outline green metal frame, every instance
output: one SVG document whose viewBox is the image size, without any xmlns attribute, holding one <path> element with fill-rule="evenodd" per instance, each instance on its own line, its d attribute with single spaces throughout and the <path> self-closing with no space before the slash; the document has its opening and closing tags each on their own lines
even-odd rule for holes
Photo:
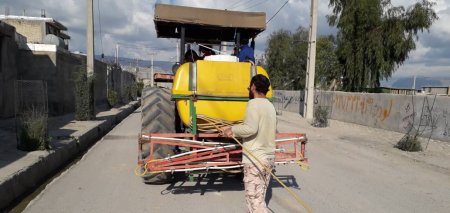
<svg viewBox="0 0 450 213">
<path fill-rule="evenodd" d="M 202 100 L 221 101 L 248 101 L 251 100 L 247 97 L 232 97 L 214 96 L 210 96 L 199 95 L 195 96 L 196 101 L 197 100 Z M 172 100 L 179 100 L 179 99 L 183 100 L 187 100 L 187 99 L 191 100 L 193 96 L 191 95 L 172 95 Z M 271 102 L 273 102 L 273 98 L 269 98 L 267 99 Z"/>
<path fill-rule="evenodd" d="M 197 122 L 197 113 L 195 105 L 195 101 L 197 100 L 201 100 L 222 101 L 249 101 L 249 97 L 230 97 L 210 96 L 203 96 L 183 95 L 172 95 L 172 100 L 188 100 L 189 102 L 189 109 L 190 117 L 192 120 L 192 124 L 191 131 L 192 129 L 192 134 L 196 134 L 198 133 Z M 269 102 L 273 102 L 273 98 L 268 98 Z"/>
<path fill-rule="evenodd" d="M 194 104 L 195 101 L 191 99 L 189 99 L 189 106 L 190 112 L 190 116 L 192 120 L 192 134 L 197 134 L 197 115 L 196 108 Z"/>
</svg>

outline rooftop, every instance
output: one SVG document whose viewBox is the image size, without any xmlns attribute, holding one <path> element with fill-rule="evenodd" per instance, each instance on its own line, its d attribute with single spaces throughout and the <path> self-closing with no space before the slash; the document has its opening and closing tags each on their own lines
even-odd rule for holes
<svg viewBox="0 0 450 213">
<path fill-rule="evenodd" d="M 16 20 L 35 21 L 39 21 L 48 23 L 60 30 L 66 31 L 67 29 L 64 25 L 57 21 L 52 18 L 44 17 L 35 17 L 25 16 L 7 15 L 0 15 L 0 20 Z"/>
<path fill-rule="evenodd" d="M 249 38 L 254 36 L 265 30 L 266 26 L 266 14 L 263 12 L 246 12 L 200 8 L 162 4 L 156 4 L 155 9 L 155 14 L 154 19 L 157 37 L 162 38 L 180 38 L 179 27 L 186 27 L 186 41 L 200 41 L 216 43 L 220 43 L 220 41 L 234 41 L 236 32 L 240 32 L 241 36 Z"/>
</svg>

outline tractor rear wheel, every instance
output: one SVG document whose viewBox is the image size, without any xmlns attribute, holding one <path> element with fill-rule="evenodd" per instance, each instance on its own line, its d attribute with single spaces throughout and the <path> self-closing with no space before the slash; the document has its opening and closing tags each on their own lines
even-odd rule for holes
<svg viewBox="0 0 450 213">
<path fill-rule="evenodd" d="M 153 87 L 148 87 L 143 90 L 142 95 L 141 112 L 142 116 L 141 125 L 141 134 L 156 133 L 175 133 L 175 103 L 171 99 L 170 89 Z M 169 182 L 172 176 L 168 173 L 155 173 L 153 174 L 147 174 L 143 176 L 143 182 L 150 184 L 160 184 Z M 154 159 L 160 159 L 174 154 L 172 146 L 158 144 L 154 146 Z M 139 158 L 143 160 L 150 156 L 150 148 L 148 144 L 143 145 L 143 150 Z"/>
</svg>

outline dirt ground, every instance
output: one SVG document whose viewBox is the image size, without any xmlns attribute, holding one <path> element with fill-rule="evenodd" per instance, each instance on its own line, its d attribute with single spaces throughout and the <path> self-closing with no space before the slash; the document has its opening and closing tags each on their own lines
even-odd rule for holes
<svg viewBox="0 0 450 213">
<path fill-rule="evenodd" d="M 279 118 L 279 128 L 280 132 L 302 131 L 308 135 L 309 143 L 307 147 L 311 170 L 301 173 L 297 179 L 298 185 L 303 186 L 302 194 L 306 202 L 310 204 L 316 212 L 447 212 L 450 207 L 450 143 L 446 142 L 430 140 L 427 146 L 427 139 L 422 143 L 423 147 L 428 146 L 424 152 L 405 152 L 393 147 L 405 134 L 332 120 L 328 128 L 314 128 L 294 113 L 284 112 Z"/>
<path fill-rule="evenodd" d="M 316 212 L 448 212 L 450 205 L 450 143 L 431 140 L 426 151 L 417 153 L 402 152 L 392 146 L 404 135 L 398 133 L 335 121 L 331 121 L 330 128 L 312 128 L 300 115 L 284 112 L 279 118 L 278 127 L 280 132 L 306 133 L 309 139 L 307 154 L 310 164 L 310 170 L 304 172 L 296 165 L 277 166 L 276 174 Z M 139 130 L 140 115 L 137 110 L 94 146 L 82 159 L 47 186 L 38 197 L 31 202 L 25 212 L 189 212 L 245 212 L 243 183 L 235 177 L 212 176 L 200 178 L 193 182 L 181 181 L 164 185 L 145 185 L 133 173 L 136 163 L 137 134 Z M 268 208 L 272 212 L 306 212 L 277 182 L 272 181 L 267 193 Z"/>
</svg>

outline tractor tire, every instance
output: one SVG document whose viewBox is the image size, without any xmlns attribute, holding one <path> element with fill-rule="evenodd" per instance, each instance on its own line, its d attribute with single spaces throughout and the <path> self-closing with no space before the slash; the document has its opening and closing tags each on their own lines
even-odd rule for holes
<svg viewBox="0 0 450 213">
<path fill-rule="evenodd" d="M 141 112 L 142 116 L 141 123 L 141 134 L 158 133 L 175 133 L 175 105 L 174 101 L 171 101 L 171 91 L 165 88 L 147 87 L 142 92 Z M 153 174 L 147 174 L 142 177 L 144 183 L 151 184 L 161 184 L 169 182 L 172 178 L 170 173 L 155 173 Z M 174 154 L 173 146 L 158 144 L 154 146 L 154 159 L 160 159 Z M 142 152 L 139 158 L 143 160 L 147 158 L 150 154 L 150 146 L 147 144 L 142 147 Z M 145 168 L 141 168 L 142 171 Z"/>
</svg>

